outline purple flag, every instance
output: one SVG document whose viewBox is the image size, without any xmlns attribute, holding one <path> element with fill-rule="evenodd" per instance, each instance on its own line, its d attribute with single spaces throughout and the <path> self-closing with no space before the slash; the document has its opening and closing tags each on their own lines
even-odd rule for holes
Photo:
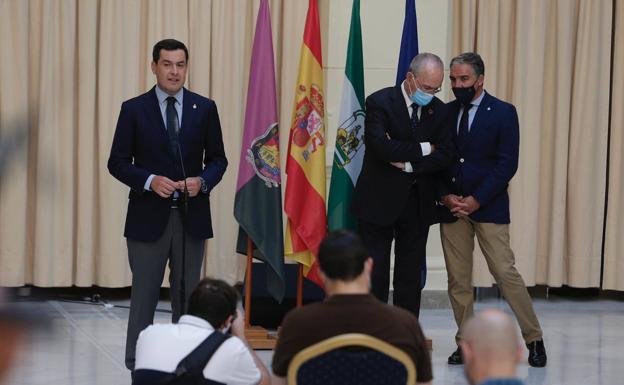
<svg viewBox="0 0 624 385">
<path fill-rule="evenodd" d="M 254 257 L 267 263 L 267 290 L 279 303 L 284 297 L 284 263 L 279 142 L 279 132 L 277 120 L 277 109 L 271 24 L 268 0 L 261 0 L 257 20 L 251 60 L 244 128 L 234 209 L 234 215 L 240 226 L 237 247 L 238 253 L 246 253 L 248 236 L 254 243 Z"/>
</svg>

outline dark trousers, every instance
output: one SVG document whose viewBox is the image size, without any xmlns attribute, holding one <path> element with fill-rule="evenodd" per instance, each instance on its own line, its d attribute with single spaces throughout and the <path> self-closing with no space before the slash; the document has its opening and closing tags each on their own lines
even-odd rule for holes
<svg viewBox="0 0 624 385">
<path fill-rule="evenodd" d="M 125 362 L 128 369 L 134 370 L 136 343 L 140 332 L 148 326 L 153 323 L 154 314 L 159 298 L 166 265 L 168 263 L 170 271 L 169 279 L 172 310 L 172 322 L 177 322 L 181 315 L 180 296 L 182 269 L 182 253 L 183 231 L 182 217 L 179 209 L 171 209 L 169 221 L 161 238 L 154 242 L 143 242 L 127 238 L 129 261 L 132 274 L 132 285 L 130 310 L 127 333 Z M 185 241 L 185 294 L 187 301 L 191 292 L 199 281 L 204 252 L 205 240 L 192 237 L 187 234 Z"/>
<path fill-rule="evenodd" d="M 371 277 L 372 293 L 381 301 L 388 302 L 390 279 L 390 256 L 392 240 L 395 239 L 395 257 L 393 281 L 394 292 L 393 297 L 393 304 L 411 312 L 417 317 L 419 316 L 421 293 L 420 266 L 422 261 L 426 256 L 426 248 L 429 226 L 421 219 L 418 206 L 418 194 L 413 186 L 405 208 L 395 222 L 389 225 L 380 225 L 359 221 L 359 233 L 373 260 L 373 269 Z"/>
</svg>

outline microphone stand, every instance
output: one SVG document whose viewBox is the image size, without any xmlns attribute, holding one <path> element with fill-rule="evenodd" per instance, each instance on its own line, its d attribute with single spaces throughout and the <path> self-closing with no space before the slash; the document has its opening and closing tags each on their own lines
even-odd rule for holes
<svg viewBox="0 0 624 385">
<path fill-rule="evenodd" d="M 182 244 L 182 258 L 180 298 L 180 316 L 184 315 L 185 309 L 186 296 L 185 283 L 186 242 L 186 232 L 188 209 L 189 196 L 186 178 L 186 174 L 182 156 L 180 143 L 178 138 L 177 144 L 180 163 L 184 184 L 184 189 L 182 195 L 182 227 L 183 231 Z"/>
</svg>

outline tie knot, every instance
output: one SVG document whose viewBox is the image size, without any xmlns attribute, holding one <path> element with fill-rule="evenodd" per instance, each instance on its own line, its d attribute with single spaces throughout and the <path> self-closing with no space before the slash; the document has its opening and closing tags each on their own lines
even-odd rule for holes
<svg viewBox="0 0 624 385">
<path fill-rule="evenodd" d="M 463 106 L 466 111 L 470 110 L 473 106 L 473 104 L 469 103 L 468 104 L 464 104 Z"/>
<path fill-rule="evenodd" d="M 170 96 L 166 98 L 167 102 L 171 105 L 175 105 L 176 100 L 175 97 L 171 96 Z"/>
<path fill-rule="evenodd" d="M 414 110 L 416 110 L 418 108 L 418 104 L 416 103 L 412 103 L 411 106 L 413 109 Z"/>
</svg>

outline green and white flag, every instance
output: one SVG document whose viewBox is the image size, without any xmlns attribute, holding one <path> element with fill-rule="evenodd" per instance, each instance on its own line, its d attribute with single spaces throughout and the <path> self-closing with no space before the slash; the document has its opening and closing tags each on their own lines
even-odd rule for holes
<svg viewBox="0 0 624 385">
<path fill-rule="evenodd" d="M 356 218 L 351 215 L 350 208 L 355 186 L 361 169 L 364 153 L 364 124 L 365 118 L 363 61 L 361 28 L 360 21 L 360 0 L 353 0 L 352 14 L 346 61 L 345 76 L 343 87 L 339 120 L 340 124 L 337 130 L 328 204 L 328 231 L 343 229 L 357 230 Z"/>
</svg>

